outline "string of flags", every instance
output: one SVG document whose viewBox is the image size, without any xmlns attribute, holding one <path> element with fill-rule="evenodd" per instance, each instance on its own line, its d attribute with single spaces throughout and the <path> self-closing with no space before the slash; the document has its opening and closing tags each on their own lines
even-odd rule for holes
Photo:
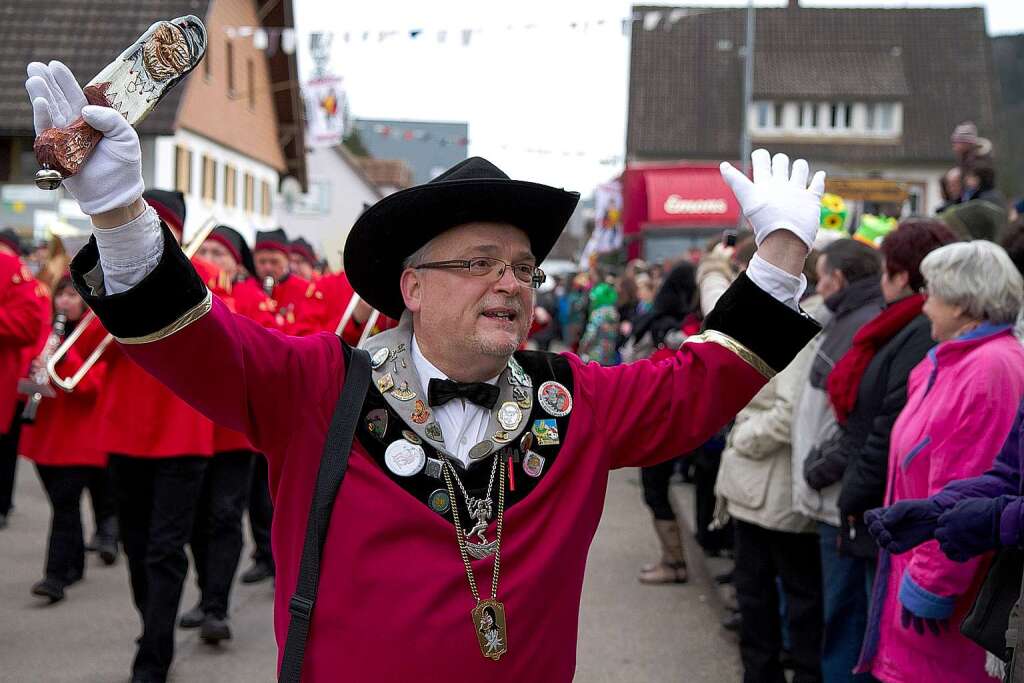
<svg viewBox="0 0 1024 683">
<path fill-rule="evenodd" d="M 710 11 L 704 8 L 664 8 L 632 12 L 631 16 L 610 18 L 594 18 L 554 23 L 534 23 L 508 24 L 501 26 L 451 29 L 443 28 L 412 27 L 408 28 L 350 30 L 339 33 L 342 42 L 346 44 L 368 44 L 403 39 L 411 41 L 459 44 L 469 46 L 475 36 L 488 33 L 528 31 L 556 27 L 560 27 L 584 33 L 619 25 L 624 36 L 628 36 L 634 24 L 646 31 L 663 30 L 668 31 L 685 18 Z M 228 38 L 251 38 L 256 48 L 273 53 L 279 47 L 289 55 L 295 50 L 295 30 L 291 28 L 274 28 L 247 26 L 226 27 Z"/>
</svg>

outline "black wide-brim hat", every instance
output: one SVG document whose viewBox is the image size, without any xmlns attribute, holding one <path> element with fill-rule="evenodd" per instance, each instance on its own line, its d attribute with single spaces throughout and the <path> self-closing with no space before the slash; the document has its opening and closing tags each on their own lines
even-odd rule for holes
<svg viewBox="0 0 1024 683">
<path fill-rule="evenodd" d="M 526 181 L 513 180 L 492 163 L 480 157 L 472 157 L 458 164 L 429 182 L 391 194 L 365 210 L 355 223 L 346 241 L 343 259 L 346 274 L 355 291 L 372 307 L 395 319 L 400 318 L 405 308 L 399 282 L 405 260 L 434 238 L 451 228 L 471 222 L 493 222 L 510 224 L 524 231 L 530 240 L 532 251 L 539 264 L 548 255 L 564 229 L 579 200 L 579 193 Z"/>
</svg>

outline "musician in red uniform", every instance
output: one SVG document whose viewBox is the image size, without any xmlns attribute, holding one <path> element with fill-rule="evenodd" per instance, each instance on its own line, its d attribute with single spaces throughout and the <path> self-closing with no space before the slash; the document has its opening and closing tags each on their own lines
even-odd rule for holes
<svg viewBox="0 0 1024 683">
<path fill-rule="evenodd" d="M 204 641 L 213 644 L 232 637 L 228 619 L 230 592 L 243 547 L 242 516 L 249 497 L 255 451 L 247 438 L 237 431 L 214 425 L 214 455 L 208 464 L 197 508 L 196 519 L 190 542 L 200 591 L 200 601 L 178 619 L 181 628 L 201 628 L 200 635 Z M 220 225 L 215 228 L 200 247 L 197 256 L 217 267 L 220 276 L 206 284 L 233 311 L 272 327 L 276 324 L 266 295 L 259 288 L 243 285 L 254 269 L 252 254 L 242 235 L 228 226 Z"/>
<path fill-rule="evenodd" d="M 57 390 L 55 397 L 41 399 L 33 422 L 24 426 L 20 440 L 19 452 L 34 462 L 51 506 L 52 514 L 44 578 L 31 588 L 32 594 L 56 603 L 65 597 L 64 589 L 83 578 L 85 565 L 85 547 L 81 514 L 81 496 L 86 488 L 104 492 L 108 489 L 107 456 L 97 441 L 95 426 L 99 405 L 97 398 L 105 383 L 105 361 L 101 358 L 89 371 L 71 394 Z M 55 322 L 53 344 L 59 343 L 62 336 L 72 333 L 87 309 L 67 275 L 56 284 L 53 302 Z M 93 494 L 93 504 L 98 527 L 99 549 L 104 562 L 109 565 L 116 560 L 117 545 L 109 530 L 116 524 L 113 504 L 106 496 Z M 62 377 L 70 377 L 76 372 L 95 347 L 95 336 L 90 344 L 76 343 L 57 365 L 56 370 Z M 32 363 L 32 374 L 45 367 L 46 357 L 38 356 Z"/>
<path fill-rule="evenodd" d="M 276 313 L 279 328 L 287 334 L 298 334 L 297 330 L 301 325 L 297 309 L 301 307 L 310 289 L 310 282 L 292 272 L 289 259 L 291 252 L 290 243 L 283 229 L 276 229 L 272 231 L 257 232 L 254 248 L 254 259 L 258 284 L 266 289 L 268 284 L 272 285 L 267 292 L 276 305 Z"/>
<path fill-rule="evenodd" d="M 301 237 L 291 241 L 289 259 L 291 272 L 311 282 L 318 280 L 321 276 L 317 269 L 319 260 L 311 244 L 305 239 Z"/>
<path fill-rule="evenodd" d="M 46 333 L 46 325 L 50 315 L 48 296 L 44 286 L 35 279 L 20 258 L 20 244 L 16 234 L 10 229 L 0 232 L 0 529 L 5 528 L 13 502 L 13 492 L 16 469 L 21 407 L 17 393 L 17 382 L 26 375 L 30 360 L 41 347 L 41 339 Z"/>
</svg>

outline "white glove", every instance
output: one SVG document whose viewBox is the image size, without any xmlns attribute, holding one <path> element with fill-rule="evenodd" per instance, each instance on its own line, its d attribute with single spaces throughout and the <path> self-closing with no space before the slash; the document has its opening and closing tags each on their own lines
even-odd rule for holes
<svg viewBox="0 0 1024 683">
<path fill-rule="evenodd" d="M 822 170 L 815 174 L 808 188 L 807 183 L 809 168 L 805 160 L 799 159 L 794 162 L 791 177 L 789 171 L 789 157 L 784 154 L 776 154 L 773 160 L 765 149 L 758 149 L 752 153 L 753 182 L 729 163 L 723 162 L 720 168 L 723 178 L 730 187 L 754 231 L 755 242 L 759 246 L 768 235 L 778 229 L 785 229 L 797 235 L 811 249 L 820 224 L 820 200 L 824 192 L 825 174 Z"/>
<path fill-rule="evenodd" d="M 63 185 L 76 200 L 85 214 L 94 215 L 131 204 L 141 197 L 144 187 L 141 169 L 141 149 L 137 133 L 122 115 L 112 108 L 88 105 L 86 98 L 70 69 L 60 62 L 52 61 L 47 65 L 35 61 L 27 66 L 28 79 L 25 84 L 32 103 L 34 124 L 37 135 L 49 127 L 65 127 L 81 115 L 90 126 L 103 133 L 103 138 L 99 141 L 79 173 L 66 179 Z"/>
</svg>

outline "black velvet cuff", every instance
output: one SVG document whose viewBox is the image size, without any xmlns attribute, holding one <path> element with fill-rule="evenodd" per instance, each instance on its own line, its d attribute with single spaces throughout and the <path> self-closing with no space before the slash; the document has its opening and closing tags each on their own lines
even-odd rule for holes
<svg viewBox="0 0 1024 683">
<path fill-rule="evenodd" d="M 208 291 L 205 285 L 167 227 L 161 222 L 164 244 L 163 254 L 157 267 L 135 286 L 122 293 L 106 295 L 102 285 L 98 248 L 94 237 L 75 255 L 70 267 L 73 284 L 90 308 L 94 311 L 108 331 L 119 339 L 139 339 L 148 337 L 172 326 L 193 311 L 207 299 Z"/>
<path fill-rule="evenodd" d="M 715 330 L 727 335 L 744 346 L 777 371 L 782 371 L 805 345 L 820 331 L 821 327 L 816 321 L 805 313 L 794 310 L 757 286 L 745 274 L 741 274 L 722 296 L 705 320 L 703 330 Z"/>
</svg>

